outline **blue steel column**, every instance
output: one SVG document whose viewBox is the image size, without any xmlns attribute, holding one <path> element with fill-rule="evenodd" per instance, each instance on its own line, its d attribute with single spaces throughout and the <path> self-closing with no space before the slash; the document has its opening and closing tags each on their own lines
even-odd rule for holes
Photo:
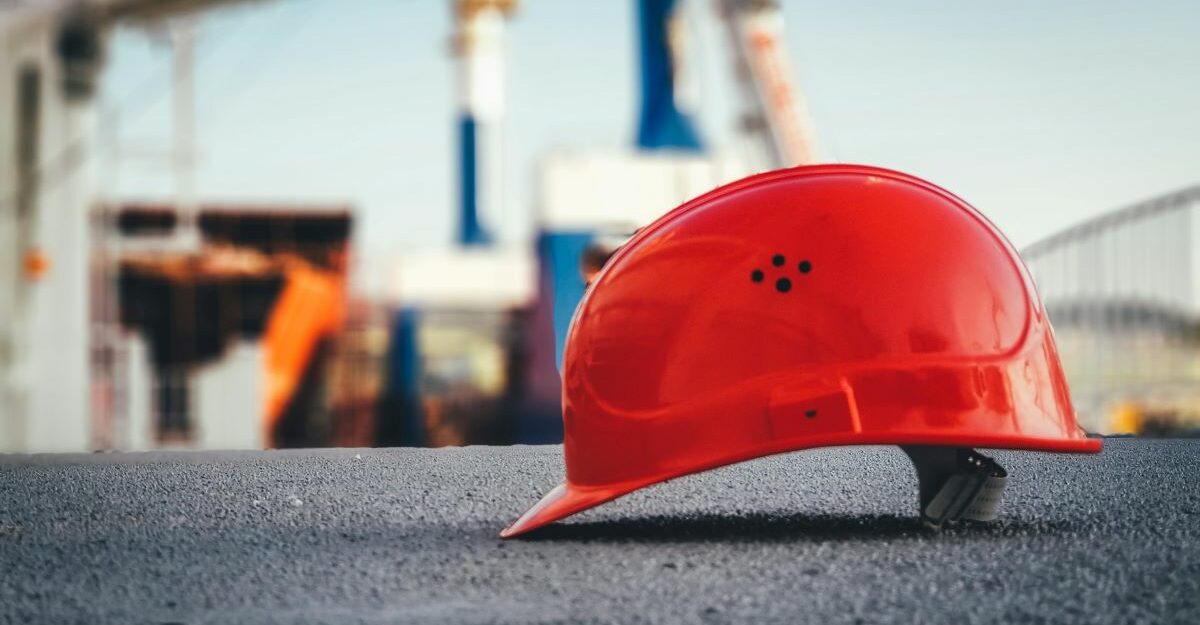
<svg viewBox="0 0 1200 625">
<path fill-rule="evenodd" d="M 461 106 L 458 123 L 459 177 L 459 219 L 456 237 L 458 243 L 465 246 L 489 244 L 493 238 L 483 223 L 483 215 L 496 212 L 503 201 L 501 127 L 504 111 L 504 51 L 505 19 L 515 10 L 516 0 L 453 0 L 458 27 L 454 41 L 455 53 L 459 61 Z"/>
<path fill-rule="evenodd" d="M 676 0 L 638 0 L 638 31 L 639 35 L 641 103 L 637 134 L 637 147 L 645 150 L 668 149 L 686 151 L 701 151 L 702 144 L 690 118 L 680 110 L 676 101 L 676 72 L 675 61 L 681 51 L 672 49 L 672 31 L 676 26 L 675 8 Z"/>
<path fill-rule="evenodd" d="M 484 229 L 480 221 L 477 191 L 478 187 L 477 148 L 477 125 L 471 112 L 464 112 L 459 122 L 459 152 L 460 156 L 459 215 L 457 242 L 462 245 L 478 245 L 491 243 L 491 237 Z"/>
</svg>

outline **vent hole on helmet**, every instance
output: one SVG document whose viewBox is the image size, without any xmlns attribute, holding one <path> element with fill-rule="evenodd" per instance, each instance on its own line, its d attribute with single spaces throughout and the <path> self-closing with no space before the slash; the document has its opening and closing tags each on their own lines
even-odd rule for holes
<svg viewBox="0 0 1200 625">
<path fill-rule="evenodd" d="M 781 278 L 776 281 L 775 286 L 776 290 L 782 293 L 786 293 L 790 290 L 792 285 L 790 280 L 786 278 Z"/>
<path fill-rule="evenodd" d="M 812 270 L 812 266 L 811 262 L 807 260 L 804 260 L 799 263 L 798 267 L 800 272 L 806 274 Z"/>
<path fill-rule="evenodd" d="M 810 409 L 805 411 L 805 417 L 811 419 L 811 418 L 815 418 L 817 415 L 817 410 L 815 409 Z"/>
<path fill-rule="evenodd" d="M 777 267 L 783 266 L 786 261 L 785 256 L 781 254 L 775 254 L 772 259 L 772 264 Z"/>
<path fill-rule="evenodd" d="M 751 273 L 751 280 L 756 283 L 761 283 L 764 279 L 764 271 L 756 269 Z"/>
</svg>

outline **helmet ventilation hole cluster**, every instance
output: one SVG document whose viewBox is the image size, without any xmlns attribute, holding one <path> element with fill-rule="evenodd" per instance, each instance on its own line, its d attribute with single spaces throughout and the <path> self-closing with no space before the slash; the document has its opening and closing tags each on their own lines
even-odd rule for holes
<svg viewBox="0 0 1200 625">
<path fill-rule="evenodd" d="M 781 293 L 786 293 L 790 291 L 793 285 L 792 280 L 787 277 L 780 277 L 774 281 L 775 289 Z M 766 277 L 764 271 L 756 268 L 751 272 L 750 277 L 752 282 L 757 283 L 763 282 Z M 802 274 L 809 274 L 812 270 L 812 263 L 806 259 L 800 261 L 797 266 L 798 271 Z M 786 263 L 786 257 L 781 253 L 775 253 L 771 259 L 771 264 L 776 267 L 783 267 Z"/>
</svg>

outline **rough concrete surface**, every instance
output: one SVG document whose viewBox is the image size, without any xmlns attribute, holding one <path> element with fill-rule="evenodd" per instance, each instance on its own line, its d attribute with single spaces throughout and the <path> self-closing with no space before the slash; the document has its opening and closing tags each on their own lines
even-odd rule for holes
<svg viewBox="0 0 1200 625">
<path fill-rule="evenodd" d="M 516 541 L 501 541 L 496 533 L 557 482 L 562 472 L 560 447 L 340 450 L 223 453 L 167 453 L 0 457 L 0 622 L 235 623 L 934 623 L 1200 623 L 1200 441 L 1111 440 L 1100 457 L 1000 451 L 995 454 L 1012 475 L 999 523 L 930 533 L 915 520 L 916 476 L 898 449 L 879 447 L 812 450 L 759 460 L 654 486 Z"/>
</svg>

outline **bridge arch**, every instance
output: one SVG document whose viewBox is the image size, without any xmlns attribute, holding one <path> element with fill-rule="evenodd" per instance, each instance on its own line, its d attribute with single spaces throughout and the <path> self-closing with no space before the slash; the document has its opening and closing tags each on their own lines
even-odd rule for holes
<svg viewBox="0 0 1200 625">
<path fill-rule="evenodd" d="M 1132 405 L 1143 414 L 1155 414 L 1178 423 L 1200 426 L 1200 287 L 1200 254 L 1195 243 L 1200 235 L 1200 185 L 1195 185 L 1109 212 L 1052 235 L 1022 249 L 1022 256 L 1032 273 L 1053 324 L 1081 423 L 1091 431 L 1113 432 L 1124 427 L 1113 416 L 1127 413 Z"/>
</svg>

